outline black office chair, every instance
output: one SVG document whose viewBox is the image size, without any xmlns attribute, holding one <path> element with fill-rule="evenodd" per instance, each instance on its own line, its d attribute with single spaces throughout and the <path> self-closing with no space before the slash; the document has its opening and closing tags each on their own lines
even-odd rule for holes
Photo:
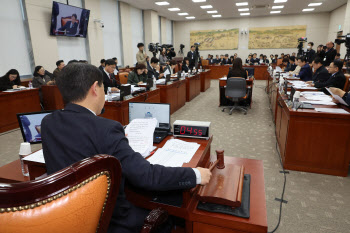
<svg viewBox="0 0 350 233">
<path fill-rule="evenodd" d="M 247 113 L 247 108 L 242 106 L 238 105 L 240 100 L 245 99 L 247 98 L 246 85 L 246 81 L 244 78 L 238 77 L 232 77 L 234 78 L 229 78 L 227 79 L 227 83 L 225 93 L 226 98 L 227 98 L 234 102 L 234 106 L 224 107 L 222 110 L 224 113 L 225 109 L 230 109 L 229 114 L 230 115 L 232 115 L 233 110 L 237 109 L 243 111 L 245 116 Z"/>
</svg>

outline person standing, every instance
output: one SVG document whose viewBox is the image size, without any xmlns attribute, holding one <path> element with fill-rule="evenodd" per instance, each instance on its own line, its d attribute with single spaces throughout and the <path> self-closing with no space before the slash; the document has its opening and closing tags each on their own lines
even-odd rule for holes
<svg viewBox="0 0 350 233">
<path fill-rule="evenodd" d="M 195 51 L 195 46 L 191 46 L 191 50 L 188 52 L 187 57 L 189 58 L 190 64 L 190 69 L 193 70 L 191 69 L 195 66 L 195 62 L 197 58 L 197 55 Z"/>
<path fill-rule="evenodd" d="M 142 64 L 146 66 L 147 66 L 147 62 L 146 61 L 147 55 L 144 51 L 144 44 L 142 43 L 138 43 L 137 47 L 138 47 L 139 50 L 136 55 L 137 63 L 138 64 Z"/>
<path fill-rule="evenodd" d="M 337 53 L 337 52 L 334 48 L 334 43 L 331 41 L 326 44 L 327 48 L 327 49 L 325 53 L 324 64 L 324 66 L 329 66 L 334 60 Z"/>
<path fill-rule="evenodd" d="M 307 47 L 306 58 L 308 63 L 311 64 L 315 57 L 316 52 L 314 51 L 316 50 L 313 50 L 314 43 L 313 42 L 309 42 Z"/>
</svg>

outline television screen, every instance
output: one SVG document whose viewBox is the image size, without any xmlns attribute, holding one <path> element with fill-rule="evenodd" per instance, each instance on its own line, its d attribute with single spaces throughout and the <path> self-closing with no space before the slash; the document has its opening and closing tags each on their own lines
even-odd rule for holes
<svg viewBox="0 0 350 233">
<path fill-rule="evenodd" d="M 53 1 L 52 15 L 51 22 L 50 35 L 59 36 L 83 37 L 85 38 L 87 34 L 88 22 L 89 20 L 90 10 L 85 9 L 64 4 Z"/>
</svg>

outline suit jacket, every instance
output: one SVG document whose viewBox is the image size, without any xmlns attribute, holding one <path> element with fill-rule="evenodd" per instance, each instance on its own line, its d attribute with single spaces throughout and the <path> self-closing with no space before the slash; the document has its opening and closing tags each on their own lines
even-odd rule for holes
<svg viewBox="0 0 350 233">
<path fill-rule="evenodd" d="M 218 59 L 214 58 L 216 59 L 213 59 L 213 63 L 217 64 L 220 63 L 220 58 Z"/>
<path fill-rule="evenodd" d="M 60 71 L 57 67 L 53 72 L 53 79 L 56 79 L 58 76 L 61 70 Z"/>
<path fill-rule="evenodd" d="M 260 59 L 258 58 L 253 59 L 255 58 L 251 58 L 250 62 L 254 64 L 256 63 L 260 64 Z"/>
<path fill-rule="evenodd" d="M 312 72 L 310 67 L 309 64 L 307 64 L 302 67 L 301 68 L 298 76 L 298 78 L 299 76 L 302 81 L 311 81 L 312 79 Z"/>
<path fill-rule="evenodd" d="M 14 81 L 10 81 L 10 79 L 8 77 L 4 76 L 0 78 L 0 91 L 4 91 L 8 89 L 13 89 L 11 88 L 15 85 L 19 85 L 17 86 L 21 85 L 20 77 L 17 77 Z"/>
<path fill-rule="evenodd" d="M 323 65 L 325 66 L 329 66 L 331 62 L 332 63 L 333 62 L 337 53 L 337 51 L 333 48 L 331 49 L 325 53 L 325 60 Z"/>
<path fill-rule="evenodd" d="M 316 54 L 315 50 L 311 49 L 312 50 L 307 51 L 306 56 L 307 61 L 311 64 L 314 59 Z"/>
<path fill-rule="evenodd" d="M 192 168 L 175 168 L 165 167 L 158 165 L 152 165 L 129 146 L 123 127 L 119 122 L 96 116 L 88 109 L 75 104 L 69 103 L 64 110 L 58 110 L 47 116 L 42 120 L 42 143 L 44 156 L 48 174 L 54 173 L 83 159 L 99 154 L 106 154 L 114 156 L 120 161 L 122 169 L 122 179 L 117 200 L 112 217 L 110 226 L 114 231 L 110 232 L 126 232 L 124 231 L 118 231 L 118 227 L 137 222 L 138 217 L 130 214 L 130 212 L 133 207 L 126 198 L 124 190 L 125 183 L 127 182 L 136 187 L 147 190 L 154 191 L 165 191 L 187 189 L 192 188 L 196 186 L 196 175 Z"/>
<path fill-rule="evenodd" d="M 66 31 L 66 34 L 72 36 L 73 36 L 77 33 L 78 23 L 74 23 L 71 27 L 72 22 L 70 21 L 68 21 L 64 26 L 57 30 L 64 31 Z"/>
<path fill-rule="evenodd" d="M 350 106 L 350 94 L 349 93 L 345 93 L 345 95 L 343 97 L 344 101 Z"/>
<path fill-rule="evenodd" d="M 104 68 L 101 64 L 98 68 L 103 72 L 104 72 Z"/>
<path fill-rule="evenodd" d="M 151 67 L 149 68 L 148 69 L 148 75 L 147 73 L 148 77 L 148 78 L 152 78 L 153 76 L 153 74 L 156 79 L 157 81 L 159 78 L 160 73 L 157 72 L 155 68 Z"/>
<path fill-rule="evenodd" d="M 189 57 L 190 62 L 190 66 L 191 68 L 195 66 L 195 61 L 198 60 L 197 55 L 195 51 L 191 52 L 193 51 L 189 51 L 187 55 L 188 59 Z"/>
<path fill-rule="evenodd" d="M 33 77 L 32 82 L 34 88 L 41 88 L 43 84 L 44 85 L 48 85 L 46 84 L 50 81 L 54 81 L 47 75 L 42 76 L 44 77 L 38 76 Z"/>
<path fill-rule="evenodd" d="M 330 78 L 331 74 L 328 71 L 324 66 L 322 66 L 316 70 L 312 78 L 312 80 L 315 84 L 316 82 L 321 83 L 325 82 Z"/>
<path fill-rule="evenodd" d="M 138 64 L 144 64 L 147 68 L 147 63 L 146 59 L 147 57 L 144 52 L 138 51 L 136 55 L 137 63 Z"/>
<path fill-rule="evenodd" d="M 343 90 L 346 80 L 345 76 L 344 76 L 343 72 L 338 72 L 334 74 L 326 81 L 324 82 L 316 82 L 315 85 L 316 88 L 335 87 Z"/>
<path fill-rule="evenodd" d="M 103 80 L 104 88 L 105 93 L 107 93 L 108 87 L 113 87 L 120 88 L 120 85 L 115 78 L 114 74 L 110 74 L 112 75 L 112 78 L 106 74 L 105 70 L 102 71 L 103 76 Z"/>
<path fill-rule="evenodd" d="M 190 71 L 189 65 L 188 67 L 186 64 L 183 64 L 182 67 L 182 71 L 186 71 L 184 72 L 187 73 Z"/>
</svg>

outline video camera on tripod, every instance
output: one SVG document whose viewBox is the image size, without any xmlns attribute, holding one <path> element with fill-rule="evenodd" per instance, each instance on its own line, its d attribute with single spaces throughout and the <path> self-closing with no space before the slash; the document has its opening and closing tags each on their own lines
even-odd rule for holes
<svg viewBox="0 0 350 233">
<path fill-rule="evenodd" d="M 166 44 L 160 45 L 160 43 L 149 43 L 148 48 L 149 51 L 152 52 L 154 57 L 156 57 L 156 56 L 158 52 L 162 52 L 163 48 L 167 49 L 166 50 L 166 55 L 168 56 L 173 55 L 174 51 L 173 45 L 169 44 Z"/>
<path fill-rule="evenodd" d="M 343 43 L 345 43 L 345 45 L 347 49 L 346 54 L 344 58 L 344 62 L 346 62 L 347 71 L 349 74 L 350 70 L 350 67 L 349 69 L 350 63 L 349 65 L 350 61 L 350 33 L 346 34 L 348 35 L 340 36 L 342 38 L 346 38 L 344 39 L 337 39 L 336 38 L 335 43 L 339 45 Z"/>
<path fill-rule="evenodd" d="M 304 42 L 307 42 L 307 38 L 306 37 L 302 37 L 298 39 L 298 43 L 299 43 L 297 47 L 298 48 L 298 52 L 297 56 L 300 57 L 300 56 L 304 56 L 304 52 L 303 48 L 304 46 Z"/>
</svg>

